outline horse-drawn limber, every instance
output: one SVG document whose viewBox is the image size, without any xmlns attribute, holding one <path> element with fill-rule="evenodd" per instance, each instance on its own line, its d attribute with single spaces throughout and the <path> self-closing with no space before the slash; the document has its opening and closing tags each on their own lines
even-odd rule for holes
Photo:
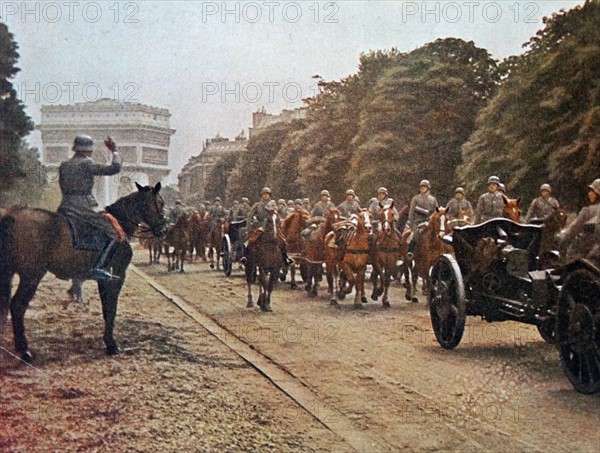
<svg viewBox="0 0 600 453">
<path fill-rule="evenodd" d="M 542 269 L 539 251 L 543 227 L 535 225 L 521 225 L 506 219 L 494 219 L 479 225 L 454 228 L 452 236 L 446 236 L 444 240 L 452 246 L 453 252 L 444 254 L 437 259 L 431 269 L 431 283 L 428 294 L 431 322 L 437 340 L 445 349 L 452 349 L 460 343 L 464 331 L 466 315 L 479 316 L 489 322 L 510 320 L 535 325 L 544 339 L 556 345 L 559 351 L 561 365 L 567 377 L 577 391 L 590 394 L 600 391 L 600 264 L 590 259 L 580 259 L 552 269 Z"/>
</svg>

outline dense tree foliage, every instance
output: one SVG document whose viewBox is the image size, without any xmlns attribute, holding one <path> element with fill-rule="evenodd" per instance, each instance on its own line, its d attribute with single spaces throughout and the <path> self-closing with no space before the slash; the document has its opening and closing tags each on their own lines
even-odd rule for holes
<svg viewBox="0 0 600 453">
<path fill-rule="evenodd" d="M 232 172 L 236 166 L 240 158 L 240 154 L 236 152 L 223 157 L 216 163 L 208 177 L 205 196 L 206 200 L 214 200 L 214 198 L 219 197 L 223 200 L 233 201 L 227 198 L 226 188 Z"/>
<path fill-rule="evenodd" d="M 475 119 L 479 111 L 494 93 L 496 63 L 485 50 L 477 48 L 473 43 L 455 39 L 436 40 L 405 55 L 398 55 L 379 79 L 361 115 L 359 132 L 354 141 L 356 148 L 353 158 L 352 167 L 356 187 L 360 190 L 375 190 L 375 185 L 384 185 L 406 201 L 418 188 L 420 179 L 429 179 L 432 183 L 434 192 L 447 199 L 453 192 L 453 178 L 456 166 L 461 163 L 461 146 L 473 131 Z"/>
<path fill-rule="evenodd" d="M 477 129 L 463 148 L 463 163 L 456 174 L 472 189 L 482 189 L 489 174 L 497 174 L 506 182 L 510 192 L 522 196 L 528 201 L 537 195 L 540 185 L 545 182 L 552 184 L 559 199 L 574 210 L 582 203 L 586 185 L 599 176 L 600 160 L 600 32 L 600 2 L 588 2 L 583 6 L 545 18 L 545 28 L 527 43 L 528 49 L 523 55 L 507 59 L 501 66 L 504 79 L 497 95 L 479 116 Z"/>
<path fill-rule="evenodd" d="M 457 185 L 465 186 L 473 199 L 484 190 L 487 177 L 495 173 L 505 182 L 511 195 L 524 197 L 526 202 L 536 196 L 541 183 L 550 182 L 561 200 L 574 210 L 582 203 L 586 185 L 599 176 L 600 158 L 600 1 L 592 0 L 567 12 L 562 11 L 544 20 L 546 26 L 525 44 L 526 50 L 522 55 L 509 57 L 499 64 L 485 51 L 473 43 L 453 38 L 439 39 L 407 53 L 395 50 L 374 51 L 361 55 L 358 72 L 339 81 L 319 81 L 319 94 L 307 100 L 305 120 L 274 125 L 254 137 L 228 179 L 227 195 L 255 197 L 263 185 L 271 185 L 277 197 L 309 196 L 314 201 L 321 189 L 328 189 L 336 202 L 342 201 L 346 188 L 354 188 L 365 204 L 379 186 L 386 186 L 400 203 L 409 202 L 421 179 L 430 179 L 435 194 L 442 203 L 451 197 Z"/>
<path fill-rule="evenodd" d="M 47 177 L 45 169 L 40 162 L 38 149 L 29 147 L 26 142 L 22 140 L 18 150 L 19 166 L 20 176 L 12 180 L 10 187 L 0 192 L 0 206 L 7 206 L 15 204 L 21 204 L 38 205 L 43 193 Z"/>
<path fill-rule="evenodd" d="M 236 166 L 232 171 L 227 184 L 226 194 L 227 200 L 238 199 L 247 196 L 250 200 L 259 198 L 261 190 L 268 182 L 273 166 L 273 159 L 278 153 L 284 141 L 289 133 L 297 128 L 299 124 L 295 122 L 280 122 L 258 132 L 249 140 L 246 152 L 242 153 Z"/>
<path fill-rule="evenodd" d="M 15 42 L 12 35 L 5 24 L 0 23 L 0 193 L 13 186 L 14 182 L 26 176 L 23 166 L 23 160 L 27 160 L 27 156 L 21 156 L 19 152 L 21 148 L 21 141 L 33 128 L 33 124 L 30 118 L 25 114 L 22 102 L 17 98 L 17 94 L 10 80 L 21 70 L 15 66 L 19 56 L 17 51 L 18 46 Z"/>
</svg>

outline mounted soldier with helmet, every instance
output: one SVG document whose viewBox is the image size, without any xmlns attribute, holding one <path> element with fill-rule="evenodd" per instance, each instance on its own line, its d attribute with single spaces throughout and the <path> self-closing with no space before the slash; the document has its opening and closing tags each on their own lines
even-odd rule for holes
<svg viewBox="0 0 600 453">
<path fill-rule="evenodd" d="M 418 225 L 425 224 L 429 221 L 429 217 L 434 213 L 439 206 L 436 198 L 430 193 L 431 185 L 429 180 L 425 179 L 419 182 L 419 194 L 415 195 L 411 200 L 408 219 L 407 226 L 413 233 L 412 239 L 409 245 L 409 251 L 413 253 L 422 232 Z"/>
<path fill-rule="evenodd" d="M 488 191 L 479 197 L 475 214 L 476 216 L 475 223 L 482 223 L 493 218 L 502 217 L 503 210 L 505 203 L 501 192 L 498 190 L 501 183 L 499 178 L 496 176 L 490 176 L 487 181 L 488 187 Z"/>
<path fill-rule="evenodd" d="M 79 135 L 75 137 L 72 150 L 76 153 L 71 159 L 62 163 L 59 168 L 59 185 L 62 195 L 62 199 L 57 212 L 66 217 L 74 233 L 74 246 L 89 250 L 101 251 L 100 255 L 87 277 L 96 280 L 105 280 L 115 278 L 111 273 L 103 268 L 116 242 L 124 239 L 111 220 L 96 210 L 100 206 L 92 194 L 95 176 L 113 176 L 121 171 L 121 158 L 118 153 L 115 142 L 109 137 L 103 141 L 112 154 L 112 162 L 107 165 L 94 162 L 91 157 L 94 150 L 94 143 L 91 137 L 87 135 Z M 88 241 L 84 244 L 78 244 L 79 235 L 88 237 L 92 235 L 94 240 Z M 85 227 L 85 231 L 80 229 L 81 224 Z"/>
</svg>

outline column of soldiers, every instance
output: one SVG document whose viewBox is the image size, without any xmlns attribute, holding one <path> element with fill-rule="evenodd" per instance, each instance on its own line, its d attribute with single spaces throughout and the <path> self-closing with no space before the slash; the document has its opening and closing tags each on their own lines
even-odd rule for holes
<svg viewBox="0 0 600 453">
<path fill-rule="evenodd" d="M 312 207 L 308 198 L 291 200 L 280 199 L 276 202 L 271 199 L 271 188 L 265 187 L 262 191 L 260 200 L 250 207 L 249 199 L 244 196 L 239 203 L 235 201 L 229 211 L 221 205 L 221 199 L 217 197 L 207 211 L 211 219 L 225 218 L 231 221 L 247 220 L 249 234 L 263 226 L 268 215 L 276 212 L 280 220 L 299 209 L 307 210 L 313 216 L 326 216 L 330 208 L 336 208 L 329 191 L 324 188 L 320 193 L 319 199 Z M 449 200 L 445 207 L 447 220 L 458 219 L 472 220 L 477 224 L 495 218 L 502 217 L 506 189 L 497 176 L 490 176 L 487 181 L 487 191 L 478 198 L 475 210 L 467 198 L 464 188 L 457 187 L 453 198 Z M 397 225 L 398 229 L 410 228 L 414 233 L 410 247 L 413 251 L 419 237 L 418 226 L 427 222 L 430 216 L 439 206 L 437 199 L 432 195 L 430 180 L 420 180 L 418 193 L 412 197 L 408 212 L 408 220 L 405 225 Z M 526 224 L 532 221 L 543 221 L 560 208 L 560 204 L 552 194 L 551 186 L 545 182 L 539 189 L 539 196 L 532 201 L 524 219 Z M 590 206 L 581 212 L 576 222 L 568 228 L 564 238 L 570 239 L 582 229 L 579 225 L 600 222 L 600 208 L 598 208 L 600 195 L 600 178 L 588 186 Z M 375 196 L 369 201 L 367 208 L 376 226 L 380 210 L 394 202 L 385 187 L 380 187 Z M 337 206 L 341 216 L 347 218 L 361 210 L 360 202 L 353 189 L 348 189 L 345 194 L 345 200 Z M 170 215 L 170 219 L 173 224 L 184 211 L 183 203 L 179 199 Z M 395 221 L 399 220 L 398 211 L 393 207 Z"/>
</svg>

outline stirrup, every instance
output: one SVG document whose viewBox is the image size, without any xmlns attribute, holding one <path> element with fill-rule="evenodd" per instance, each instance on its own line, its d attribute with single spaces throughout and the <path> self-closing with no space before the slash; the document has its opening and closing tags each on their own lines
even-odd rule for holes
<svg viewBox="0 0 600 453">
<path fill-rule="evenodd" d="M 115 280 L 119 280 L 121 278 L 118 276 L 116 276 L 105 270 L 100 268 L 93 268 L 88 275 L 88 279 L 99 281 Z"/>
<path fill-rule="evenodd" d="M 246 264 L 247 260 L 247 256 L 246 258 L 245 256 L 241 258 L 240 261 L 242 264 Z"/>
</svg>

